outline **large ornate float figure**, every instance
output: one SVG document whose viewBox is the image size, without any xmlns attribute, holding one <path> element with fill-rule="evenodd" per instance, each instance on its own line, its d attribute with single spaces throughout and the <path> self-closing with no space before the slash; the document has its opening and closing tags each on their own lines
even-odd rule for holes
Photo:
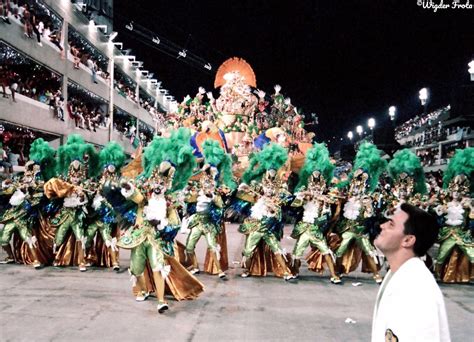
<svg viewBox="0 0 474 342">
<path fill-rule="evenodd" d="M 229 155 L 227 155 L 218 142 L 213 140 L 206 140 L 203 145 L 203 152 L 205 160 L 205 164 L 203 168 L 197 191 L 197 196 L 191 196 L 195 198 L 195 213 L 190 216 L 188 228 L 190 229 L 186 244 L 186 253 L 192 262 L 191 269 L 192 274 L 198 273 L 199 269 L 197 259 L 194 250 L 199 239 L 204 235 L 208 246 L 208 252 L 216 269 L 216 272 L 221 279 L 226 276 L 223 268 L 226 265 L 221 265 L 221 260 L 227 260 L 227 246 L 218 243 L 220 233 L 224 235 L 220 240 L 225 242 L 225 228 L 222 222 L 223 207 L 224 203 L 221 194 L 228 193 L 235 188 L 235 183 L 232 178 L 232 162 Z"/>
<path fill-rule="evenodd" d="M 358 265 L 359 259 L 354 252 L 362 251 L 362 256 L 369 270 L 373 275 L 375 282 L 382 283 L 382 278 L 379 274 L 377 265 L 378 261 L 375 248 L 370 240 L 368 228 L 366 224 L 372 219 L 375 214 L 374 205 L 371 193 L 376 189 L 379 179 L 379 177 L 386 167 L 387 162 L 381 158 L 381 151 L 376 148 L 375 145 L 368 143 L 363 143 L 357 153 L 351 178 L 348 194 L 348 199 L 343 208 L 343 217 L 337 226 L 342 239 L 341 243 L 335 253 L 337 258 L 340 258 L 343 273 L 348 273 L 354 270 Z"/>
<path fill-rule="evenodd" d="M 2 185 L 4 194 L 11 194 L 9 201 L 10 208 L 6 210 L 0 218 L 0 243 L 8 255 L 4 263 L 10 263 L 14 262 L 14 255 L 10 243 L 11 238 L 14 232 L 18 232 L 21 239 L 27 243 L 31 257 L 33 266 L 38 269 L 42 266 L 38 255 L 38 244 L 36 236 L 32 234 L 34 226 L 38 224 L 38 217 L 42 202 L 44 181 L 49 179 L 54 171 L 55 163 L 54 157 L 55 151 L 41 138 L 34 141 L 30 149 L 30 161 L 26 162 L 24 176 L 17 181 L 11 182 L 5 181 Z"/>
<path fill-rule="evenodd" d="M 300 172 L 299 181 L 295 189 L 295 198 L 290 206 L 295 207 L 302 207 L 303 211 L 302 219 L 296 223 L 291 236 L 297 240 L 294 247 L 292 256 L 294 265 L 294 272 L 297 276 L 304 252 L 308 246 L 318 250 L 324 257 L 325 262 L 329 269 L 331 276 L 331 282 L 337 284 L 341 282 L 336 273 L 334 263 L 335 259 L 333 254 L 327 243 L 324 233 L 325 229 L 328 224 L 331 217 L 331 204 L 335 201 L 328 196 L 327 184 L 331 182 L 333 176 L 334 166 L 330 161 L 329 156 L 329 152 L 324 144 L 315 144 L 313 148 L 307 153 L 304 165 Z"/>
<path fill-rule="evenodd" d="M 85 256 L 86 240 L 85 228 L 83 224 L 84 219 L 87 213 L 88 194 L 93 192 L 92 188 L 93 186 L 92 180 L 95 175 L 98 168 L 98 155 L 93 145 L 85 143 L 83 139 L 80 135 L 70 135 L 66 144 L 59 147 L 58 152 L 58 171 L 61 178 L 51 178 L 44 186 L 45 194 L 49 199 L 58 198 L 63 198 L 62 207 L 50 221 L 50 224 L 56 228 L 53 248 L 53 252 L 56 254 L 54 265 L 59 266 L 71 264 L 71 254 L 77 254 L 77 261 L 80 271 L 86 271 Z M 67 244 L 63 245 L 66 240 L 68 232 L 71 230 L 78 244 L 77 246 Z M 63 249 L 70 249 L 68 252 Z"/>
<path fill-rule="evenodd" d="M 436 263 L 436 273 L 444 282 L 469 282 L 474 275 L 473 271 L 474 267 L 474 242 L 472 238 L 472 227 L 474 220 L 474 213 L 472 200 L 472 196 L 474 185 L 472 181 L 472 177 L 474 170 L 474 148 L 470 147 L 463 150 L 457 150 L 450 162 L 443 178 L 444 184 L 447 188 L 447 195 L 442 202 L 435 209 L 436 213 L 443 218 L 443 226 L 440 231 L 439 238 L 440 245 Z"/>
<path fill-rule="evenodd" d="M 220 97 L 215 101 L 216 114 L 220 122 L 219 126 L 226 132 L 245 132 L 249 123 L 254 120 L 253 116 L 257 107 L 258 101 L 257 97 L 253 95 L 251 87 L 256 87 L 256 80 L 254 72 L 248 63 L 244 59 L 234 57 L 227 60 L 221 65 L 217 71 L 214 84 L 215 88 L 220 87 Z"/>
</svg>

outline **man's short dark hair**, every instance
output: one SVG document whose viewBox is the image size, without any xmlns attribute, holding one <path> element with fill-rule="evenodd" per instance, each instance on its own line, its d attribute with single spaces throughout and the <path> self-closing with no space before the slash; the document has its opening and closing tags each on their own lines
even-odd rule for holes
<svg viewBox="0 0 474 342">
<path fill-rule="evenodd" d="M 425 255 L 430 247 L 434 244 L 437 239 L 440 227 L 435 216 L 419 208 L 404 202 L 401 206 L 401 210 L 408 214 L 408 218 L 404 225 L 404 235 L 414 235 L 416 239 L 413 249 L 416 256 L 421 257 Z"/>
</svg>

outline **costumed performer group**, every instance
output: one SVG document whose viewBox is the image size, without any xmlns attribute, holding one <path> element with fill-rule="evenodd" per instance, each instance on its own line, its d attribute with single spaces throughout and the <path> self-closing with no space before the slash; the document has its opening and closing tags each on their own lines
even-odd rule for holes
<svg viewBox="0 0 474 342">
<path fill-rule="evenodd" d="M 186 98 L 170 121 L 173 127 L 162 131 L 129 162 L 121 145 L 112 141 L 99 151 L 79 135 L 70 135 L 66 143 L 55 151 L 41 138 L 32 143 L 24 175 L 3 181 L 0 196 L 0 242 L 7 255 L 3 263 L 24 263 L 39 268 L 43 266 L 76 266 L 83 272 L 90 266 L 120 269 L 119 249 L 129 249 L 131 254 L 129 270 L 133 283 L 133 292 L 137 301 L 145 301 L 153 292 L 158 300 L 157 309 L 161 314 L 169 308 L 164 294 L 170 294 L 177 300 L 196 299 L 205 289 L 196 277 L 201 271 L 195 249 L 202 236 L 208 247 L 202 271 L 227 280 L 228 260 L 226 222 L 239 222 L 238 232 L 244 235 L 242 250 L 242 277 L 266 276 L 269 272 L 287 281 L 298 278 L 304 257 L 310 270 L 321 274 L 327 267 L 331 283 L 341 284 L 341 277 L 355 270 L 362 263 L 362 271 L 371 273 L 376 284 L 382 281 L 380 270 L 384 260 L 373 245 L 379 224 L 394 212 L 400 204 L 408 202 L 436 215 L 442 226 L 434 269 L 443 282 L 469 282 L 474 276 L 474 256 L 472 195 L 473 191 L 474 147 L 455 151 L 444 174 L 444 188 L 438 190 L 427 184 L 419 158 L 408 149 L 398 151 L 388 163 L 374 144 L 365 142 L 360 145 L 348 176 L 336 176 L 334 161 L 324 143 L 312 143 L 313 136 L 303 128 L 302 114 L 281 94 L 279 85 L 268 102 L 264 92 L 257 91 L 258 98 L 251 93 L 248 80 L 253 75 L 225 69 L 220 74 L 221 95 L 217 100 L 200 88 L 195 98 Z M 285 224 L 294 225 L 290 236 L 295 240 L 292 253 L 286 252 L 281 246 Z M 189 234 L 184 244 L 175 239 L 179 231 Z"/>
</svg>

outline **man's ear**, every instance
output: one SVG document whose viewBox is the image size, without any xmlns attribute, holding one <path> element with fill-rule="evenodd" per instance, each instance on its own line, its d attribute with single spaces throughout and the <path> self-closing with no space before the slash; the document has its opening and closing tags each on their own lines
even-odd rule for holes
<svg viewBox="0 0 474 342">
<path fill-rule="evenodd" d="M 403 239 L 402 243 L 402 247 L 406 248 L 410 248 L 413 247 L 416 241 L 416 237 L 413 235 L 406 235 Z"/>
</svg>

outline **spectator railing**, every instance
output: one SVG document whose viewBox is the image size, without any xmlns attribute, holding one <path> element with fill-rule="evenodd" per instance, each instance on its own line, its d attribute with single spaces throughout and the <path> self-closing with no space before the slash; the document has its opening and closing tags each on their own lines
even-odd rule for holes
<svg viewBox="0 0 474 342">
<path fill-rule="evenodd" d="M 108 130 L 99 129 L 95 132 L 87 130 L 76 130 L 73 120 L 60 121 L 55 118 L 52 110 L 48 105 L 30 98 L 21 94 L 17 94 L 17 104 L 13 105 L 1 105 L 4 103 L 8 103 L 8 99 L 0 99 L 0 106 L 3 120 L 24 126 L 31 127 L 50 133 L 61 136 L 70 134 L 79 133 L 83 136 L 86 141 L 102 146 L 108 144 Z M 114 131 L 112 139 L 120 143 L 125 149 L 127 153 L 133 153 L 135 149 L 131 145 L 127 139 L 123 134 Z M 17 111 L 19 107 L 22 111 Z"/>
<path fill-rule="evenodd" d="M 420 117 L 416 117 L 409 120 L 399 126 L 395 130 L 395 136 L 396 140 L 402 144 L 408 139 L 412 136 L 417 134 L 426 129 L 426 127 L 430 125 L 432 126 L 436 124 L 440 121 L 446 120 L 449 116 L 450 110 L 450 106 L 448 106 L 441 108 L 429 113 L 425 114 Z"/>
</svg>

